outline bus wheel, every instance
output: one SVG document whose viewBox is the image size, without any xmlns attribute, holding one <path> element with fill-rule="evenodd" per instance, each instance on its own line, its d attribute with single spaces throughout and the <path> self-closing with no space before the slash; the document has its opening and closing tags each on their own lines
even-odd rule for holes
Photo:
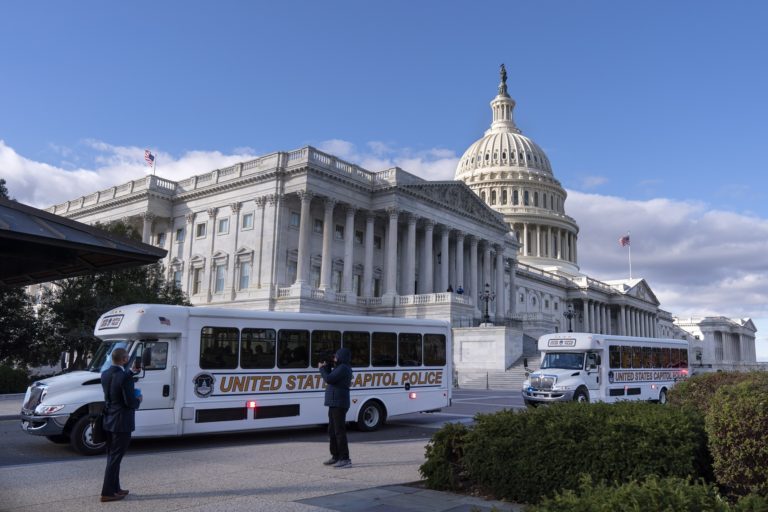
<svg viewBox="0 0 768 512">
<path fill-rule="evenodd" d="M 583 388 L 582 390 L 581 388 L 576 390 L 574 394 L 573 401 L 581 403 L 587 403 L 589 402 L 589 398 L 587 393 Z"/>
<path fill-rule="evenodd" d="M 61 434 L 57 435 L 54 435 L 46 436 L 47 439 L 52 442 L 56 444 L 66 444 L 70 442 L 70 438 L 68 436 Z"/>
<path fill-rule="evenodd" d="M 106 447 L 106 443 L 93 443 L 90 419 L 88 415 L 84 414 L 75 422 L 70 435 L 70 442 L 75 451 L 83 455 L 91 456 L 104 453 Z"/>
<path fill-rule="evenodd" d="M 372 401 L 367 401 L 361 409 L 358 416 L 357 425 L 358 430 L 363 431 L 373 431 L 378 430 L 385 421 L 385 414 L 382 406 L 378 402 Z"/>
<path fill-rule="evenodd" d="M 667 402 L 667 392 L 666 388 L 662 388 L 659 395 L 658 403 L 662 405 L 666 404 Z"/>
<path fill-rule="evenodd" d="M 528 407 L 526 408 L 536 408 L 538 405 L 538 403 L 536 402 L 526 400 L 524 404 Z"/>
</svg>

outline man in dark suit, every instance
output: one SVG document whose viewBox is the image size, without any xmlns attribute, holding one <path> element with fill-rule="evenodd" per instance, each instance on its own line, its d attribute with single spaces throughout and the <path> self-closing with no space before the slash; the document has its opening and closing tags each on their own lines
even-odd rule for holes
<svg viewBox="0 0 768 512">
<path fill-rule="evenodd" d="M 318 367 L 322 377 L 326 384 L 325 397 L 324 403 L 328 408 L 329 425 L 328 430 L 329 434 L 331 458 L 322 464 L 339 468 L 351 465 L 346 430 L 346 415 L 350 405 L 350 390 L 353 374 L 351 368 L 351 351 L 347 348 L 340 348 L 333 357 L 334 366 L 325 361 L 319 362 Z"/>
<path fill-rule="evenodd" d="M 128 361 L 128 352 L 123 348 L 115 348 L 111 355 L 112 365 L 101 374 L 101 382 L 105 398 L 104 421 L 104 429 L 106 438 L 107 462 L 100 502 L 106 502 L 117 501 L 125 498 L 129 491 L 121 489 L 119 481 L 120 465 L 129 445 L 132 432 L 135 428 L 135 412 L 139 407 L 142 398 L 136 396 L 134 387 L 133 374 L 124 368 Z"/>
</svg>

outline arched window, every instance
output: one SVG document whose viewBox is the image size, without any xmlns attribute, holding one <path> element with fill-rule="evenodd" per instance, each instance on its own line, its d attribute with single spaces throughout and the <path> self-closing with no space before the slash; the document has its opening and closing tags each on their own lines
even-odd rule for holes
<svg viewBox="0 0 768 512">
<path fill-rule="evenodd" d="M 546 194 L 543 194 L 542 198 L 543 202 L 543 208 L 547 209 L 547 198 Z"/>
<path fill-rule="evenodd" d="M 524 205 L 527 206 L 530 204 L 529 192 L 528 191 L 524 191 L 523 198 Z"/>
<path fill-rule="evenodd" d="M 501 203 L 502 205 L 506 205 L 508 200 L 508 194 L 506 189 L 504 190 L 502 190 L 502 194 Z"/>
<path fill-rule="evenodd" d="M 539 205 L 539 196 L 538 192 L 535 192 L 534 195 L 534 206 L 538 207 Z"/>
<path fill-rule="evenodd" d="M 496 190 L 492 190 L 491 193 L 491 200 L 490 204 L 493 205 L 497 204 L 496 203 L 497 193 L 496 195 Z"/>
<path fill-rule="evenodd" d="M 519 194 L 518 190 L 513 190 L 513 195 L 512 199 L 513 205 L 518 205 L 519 203 Z"/>
<path fill-rule="evenodd" d="M 480 196 L 483 201 L 485 202 L 486 200 L 486 196 L 485 191 L 481 191 L 481 192 Z"/>
</svg>

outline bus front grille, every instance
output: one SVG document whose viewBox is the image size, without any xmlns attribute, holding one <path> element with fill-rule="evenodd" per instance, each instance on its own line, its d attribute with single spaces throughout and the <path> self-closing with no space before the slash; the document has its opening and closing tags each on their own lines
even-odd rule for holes
<svg viewBox="0 0 768 512">
<path fill-rule="evenodd" d="M 538 375 L 532 377 L 531 382 L 531 386 L 536 389 L 545 390 L 551 390 L 554 385 L 556 381 L 556 376 Z"/>
</svg>

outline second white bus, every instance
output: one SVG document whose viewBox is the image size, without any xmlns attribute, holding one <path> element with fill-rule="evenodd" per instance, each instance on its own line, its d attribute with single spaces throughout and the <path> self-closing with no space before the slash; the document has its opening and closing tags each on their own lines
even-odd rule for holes
<svg viewBox="0 0 768 512">
<path fill-rule="evenodd" d="M 91 441 L 88 405 L 104 401 L 99 374 L 110 365 L 110 353 L 117 347 L 127 348 L 132 362 L 142 361 L 135 385 L 142 390 L 143 401 L 136 415 L 136 437 L 176 436 L 321 424 L 327 422 L 327 410 L 323 403 L 325 385 L 317 368 L 318 362 L 328 358 L 343 345 L 352 351 L 353 378 L 348 422 L 354 422 L 363 430 L 376 430 L 389 416 L 436 410 L 451 404 L 451 331 L 448 322 L 434 320 L 252 311 L 214 308 L 140 304 L 121 307 L 103 314 L 95 329 L 95 335 L 103 341 L 87 371 L 73 372 L 36 382 L 27 391 L 21 415 L 23 429 L 30 434 L 45 436 L 55 442 L 69 442 L 82 454 L 98 454 L 104 447 Z"/>
<path fill-rule="evenodd" d="M 622 400 L 646 400 L 666 403 L 668 390 L 677 382 L 688 377 L 688 343 L 684 340 L 631 337 L 585 333 L 554 333 L 539 337 L 538 348 L 542 355 L 539 369 L 530 373 L 523 384 L 522 395 L 527 406 L 570 400 L 584 402 L 594 401 L 611 402 Z"/>
</svg>

